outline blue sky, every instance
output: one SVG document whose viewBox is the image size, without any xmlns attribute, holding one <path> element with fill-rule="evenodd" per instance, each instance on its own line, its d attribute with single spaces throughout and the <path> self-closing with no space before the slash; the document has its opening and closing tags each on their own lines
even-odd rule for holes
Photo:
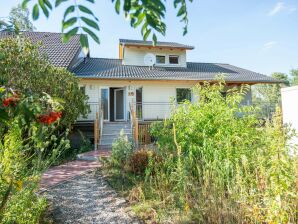
<svg viewBox="0 0 298 224">
<path fill-rule="evenodd" d="M 176 12 L 172 5 L 174 1 L 168 0 L 166 4 L 167 8 L 166 22 L 167 26 L 167 33 L 165 37 L 159 36 L 159 40 L 179 42 L 195 46 L 194 50 L 188 52 L 188 61 L 201 62 L 210 62 L 227 63 L 269 75 L 273 72 L 283 72 L 288 73 L 290 69 L 298 68 L 298 0 L 292 0 L 196 0 L 191 4 L 189 4 L 189 33 L 185 36 L 182 35 L 182 25 L 176 17 Z M 95 5 L 91 5 L 94 11 L 99 18 L 101 30 L 99 34 L 101 41 L 100 45 L 91 42 L 91 56 L 98 57 L 117 58 L 118 54 L 118 42 L 119 38 L 141 39 L 140 30 L 131 28 L 123 16 L 116 14 L 111 0 L 97 0 Z M 38 31 L 60 32 L 62 15 L 64 11 L 64 7 L 55 10 L 47 20 L 43 16 L 34 24 Z M 4 17 L 8 15 L 11 8 L 22 0 L 14 0 L 6 1 L 2 0 L 0 3 L 0 17 Z"/>
</svg>

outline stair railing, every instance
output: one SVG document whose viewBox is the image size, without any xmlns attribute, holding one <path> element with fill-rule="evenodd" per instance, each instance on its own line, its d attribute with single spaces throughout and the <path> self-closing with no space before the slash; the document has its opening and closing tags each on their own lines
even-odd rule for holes
<svg viewBox="0 0 298 224">
<path fill-rule="evenodd" d="M 100 118 L 99 122 L 100 132 L 99 143 L 101 143 L 103 132 L 103 128 L 104 114 L 103 105 L 104 104 L 100 103 Z"/>
<path fill-rule="evenodd" d="M 132 103 L 130 103 L 130 119 L 132 132 L 133 136 L 133 140 L 134 146 L 137 150 L 138 147 L 138 142 L 139 144 L 138 137 L 138 119 L 134 108 L 134 104 Z"/>
</svg>

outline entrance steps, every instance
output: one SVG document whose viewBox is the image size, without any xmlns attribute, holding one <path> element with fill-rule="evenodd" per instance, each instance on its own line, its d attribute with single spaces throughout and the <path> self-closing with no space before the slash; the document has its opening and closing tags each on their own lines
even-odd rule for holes
<svg viewBox="0 0 298 224">
<path fill-rule="evenodd" d="M 104 122 L 103 125 L 103 131 L 100 142 L 100 146 L 103 147 L 111 147 L 113 142 L 117 139 L 120 135 L 121 130 L 123 130 L 124 134 L 128 136 L 129 139 L 133 138 L 132 137 L 132 131 L 130 122 Z"/>
</svg>

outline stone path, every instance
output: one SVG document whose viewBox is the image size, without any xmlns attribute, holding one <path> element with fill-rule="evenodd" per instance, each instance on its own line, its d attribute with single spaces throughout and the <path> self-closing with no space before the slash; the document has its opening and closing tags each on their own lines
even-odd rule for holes
<svg viewBox="0 0 298 224">
<path fill-rule="evenodd" d="M 106 224 L 115 223 L 124 224 L 128 223 L 131 224 L 140 223 L 137 219 L 130 217 L 126 201 L 122 198 L 117 196 L 117 194 L 107 183 L 102 175 L 98 171 L 100 164 L 97 159 L 100 156 L 110 156 L 110 150 L 99 150 L 81 154 L 83 155 L 78 156 L 79 159 L 56 167 L 50 168 L 42 177 L 40 186 L 41 190 L 48 200 L 50 204 L 49 210 L 46 215 L 47 219 L 50 223 L 65 224 Z"/>
<path fill-rule="evenodd" d="M 47 172 L 44 173 L 41 180 L 40 187 L 42 191 L 70 179 L 82 174 L 88 171 L 93 170 L 99 167 L 100 167 L 100 163 L 98 161 L 98 157 L 101 156 L 109 156 L 110 154 L 110 150 L 108 149 L 102 149 L 100 150 L 87 152 L 80 155 L 78 156 L 82 159 L 73 161 L 61 165 L 50 168 Z"/>
<path fill-rule="evenodd" d="M 94 171 L 83 175 L 75 177 L 73 179 L 58 185 L 50 189 L 46 194 L 46 196 L 51 203 L 49 214 L 54 223 L 61 224 L 75 223 L 78 224 L 112 224 L 141 223 L 136 219 L 131 217 L 129 214 L 126 201 L 122 198 L 118 197 L 115 191 L 109 187 L 107 183 L 99 172 Z"/>
</svg>

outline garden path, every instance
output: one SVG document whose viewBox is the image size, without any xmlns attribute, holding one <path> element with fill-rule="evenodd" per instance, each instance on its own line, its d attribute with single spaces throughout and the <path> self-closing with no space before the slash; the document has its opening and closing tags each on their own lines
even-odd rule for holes
<svg viewBox="0 0 298 224">
<path fill-rule="evenodd" d="M 89 224 L 106 224 L 110 223 L 133 224 L 140 222 L 131 215 L 129 209 L 125 200 L 117 195 L 117 194 L 107 183 L 102 175 L 97 171 L 100 166 L 99 161 L 95 161 L 91 158 L 98 158 L 98 156 L 110 156 L 110 150 L 99 150 L 90 152 L 80 155 L 78 160 L 74 161 L 55 167 L 51 168 L 43 175 L 41 183 L 41 190 L 48 200 L 50 205 L 45 219 L 50 222 L 60 224 L 64 223 Z"/>
</svg>

